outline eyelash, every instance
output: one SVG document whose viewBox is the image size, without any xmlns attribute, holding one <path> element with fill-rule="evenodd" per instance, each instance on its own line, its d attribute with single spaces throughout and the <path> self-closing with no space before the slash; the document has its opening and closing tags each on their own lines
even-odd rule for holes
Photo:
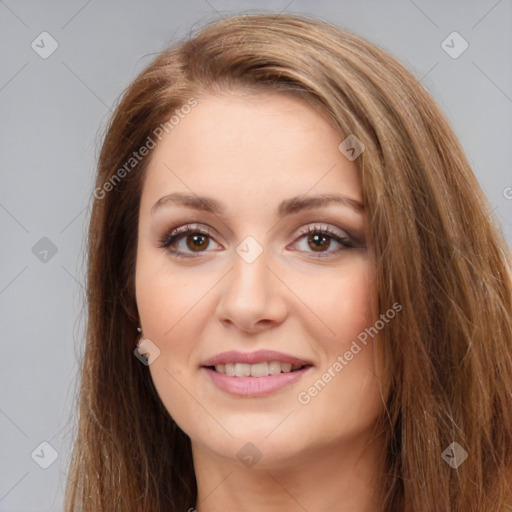
<svg viewBox="0 0 512 512">
<path fill-rule="evenodd" d="M 185 256 L 182 252 L 169 249 L 173 244 L 180 239 L 190 234 L 199 234 L 213 239 L 213 234 L 209 229 L 201 227 L 197 227 L 188 224 L 183 226 L 169 230 L 166 234 L 159 239 L 158 247 L 167 249 L 174 256 L 184 258 L 195 258 L 208 251 L 199 251 L 193 255 L 195 253 L 186 253 L 191 255 Z M 311 251 L 317 257 L 327 257 L 345 250 L 357 247 L 357 245 L 348 237 L 341 236 L 329 227 L 322 227 L 314 225 L 306 228 L 300 231 L 297 238 L 301 238 L 310 234 L 320 234 L 332 239 L 342 245 L 342 247 L 332 251 L 321 251 L 317 252 Z"/>
</svg>

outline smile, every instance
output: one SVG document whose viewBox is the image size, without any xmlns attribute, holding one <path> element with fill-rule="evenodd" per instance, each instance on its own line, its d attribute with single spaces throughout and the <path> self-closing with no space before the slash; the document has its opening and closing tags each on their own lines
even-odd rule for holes
<svg viewBox="0 0 512 512">
<path fill-rule="evenodd" d="M 218 389 L 230 395 L 247 398 L 265 396 L 279 391 L 299 381 L 310 369 L 314 367 L 311 361 L 289 354 L 266 349 L 253 352 L 230 351 L 220 353 L 203 361 L 200 368 L 208 377 L 210 382 Z"/>
<path fill-rule="evenodd" d="M 219 390 L 229 395 L 237 397 L 251 398 L 262 397 L 276 393 L 289 387 L 298 382 L 313 366 L 308 365 L 293 369 L 289 363 L 280 363 L 276 361 L 270 362 L 264 362 L 252 365 L 235 363 L 235 364 L 218 365 L 219 370 L 214 367 L 202 367 L 202 370 L 206 372 L 210 382 Z M 247 374 L 253 372 L 252 367 L 257 367 L 254 369 L 255 375 Z M 226 373 L 226 365 L 228 370 L 231 374 Z"/>
</svg>

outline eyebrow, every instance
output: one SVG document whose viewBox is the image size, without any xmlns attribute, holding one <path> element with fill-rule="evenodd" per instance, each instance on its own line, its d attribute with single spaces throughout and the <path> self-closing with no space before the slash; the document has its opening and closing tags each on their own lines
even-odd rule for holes
<svg viewBox="0 0 512 512">
<path fill-rule="evenodd" d="M 358 213 L 364 212 L 364 205 L 359 201 L 345 196 L 333 194 L 323 194 L 315 196 L 305 197 L 296 196 L 282 201 L 279 205 L 277 211 L 279 215 L 284 215 L 296 213 L 303 210 L 315 208 L 332 204 L 338 204 L 352 209 Z M 209 197 L 183 193 L 171 193 L 160 198 L 151 208 L 151 214 L 165 205 L 172 204 L 183 206 L 200 211 L 204 211 L 218 215 L 222 215 L 225 210 L 224 206 L 218 200 Z"/>
</svg>

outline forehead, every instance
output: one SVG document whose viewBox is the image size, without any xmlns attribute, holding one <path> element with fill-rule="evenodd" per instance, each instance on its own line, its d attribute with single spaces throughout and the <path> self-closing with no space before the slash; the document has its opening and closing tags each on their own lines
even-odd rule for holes
<svg viewBox="0 0 512 512">
<path fill-rule="evenodd" d="M 215 195 L 228 199 L 244 194 L 267 201 L 273 198 L 307 194 L 314 189 L 315 193 L 343 193 L 354 198 L 361 198 L 360 180 L 356 165 L 348 159 L 337 149 L 343 137 L 327 119 L 302 100 L 279 93 L 261 94 L 225 93 L 227 94 L 199 96 L 197 106 L 181 118 L 179 123 L 157 144 L 148 167 L 143 193 L 156 201 L 162 195 L 176 190 L 201 195 Z"/>
</svg>

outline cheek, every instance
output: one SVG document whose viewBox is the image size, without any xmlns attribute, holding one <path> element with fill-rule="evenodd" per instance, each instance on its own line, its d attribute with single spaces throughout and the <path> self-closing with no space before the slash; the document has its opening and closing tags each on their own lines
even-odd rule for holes
<svg viewBox="0 0 512 512">
<path fill-rule="evenodd" d="M 336 333 L 336 337 L 344 340 L 355 337 L 363 329 L 373 322 L 372 300 L 371 285 L 367 269 L 364 265 L 362 268 L 355 268 L 353 273 L 344 276 L 338 280 L 335 287 L 333 286 L 330 303 L 326 304 L 326 310 L 330 314 L 329 319 L 333 329 Z"/>
<path fill-rule="evenodd" d="M 201 313 L 203 305 L 197 301 L 197 294 L 183 294 L 178 291 L 180 287 L 176 279 L 168 280 L 160 278 L 156 280 L 147 280 L 139 289 L 137 295 L 139 312 L 143 321 L 144 337 L 149 339 L 159 348 L 159 357 L 149 366 L 155 381 L 167 381 L 164 390 L 168 391 L 168 385 L 173 385 L 172 375 L 179 381 L 188 376 L 188 374 L 198 363 L 197 351 L 194 341 L 200 338 L 203 327 L 198 315 L 206 316 Z"/>
<path fill-rule="evenodd" d="M 301 274 L 296 283 L 297 294 L 304 303 L 302 319 L 308 319 L 308 330 L 315 332 L 315 340 L 322 341 L 323 349 L 339 351 L 369 325 L 373 323 L 375 313 L 372 309 L 372 284 L 370 276 L 370 267 L 367 259 L 355 254 L 352 259 L 348 259 L 338 269 L 327 272 L 317 272 L 313 274 Z"/>
<path fill-rule="evenodd" d="M 315 279 L 315 286 L 305 278 L 302 285 L 302 296 L 307 305 L 314 305 L 314 311 L 318 316 L 320 321 L 312 319 L 308 329 L 315 334 L 315 340 L 322 352 L 322 364 L 314 378 L 304 383 L 300 390 L 302 394 L 297 397 L 301 412 L 306 416 L 322 419 L 321 435 L 327 438 L 338 436 L 341 424 L 347 436 L 350 432 L 355 434 L 365 428 L 371 426 L 383 409 L 379 381 L 375 371 L 374 346 L 379 338 L 368 336 L 365 330 L 374 325 L 377 318 L 376 313 L 373 309 L 373 286 L 370 275 L 370 268 L 366 259 L 351 261 L 349 272 L 347 268 L 328 278 Z"/>
<path fill-rule="evenodd" d="M 213 276 L 203 275 L 199 272 L 183 271 L 171 271 L 166 258 L 141 249 L 137 256 L 136 279 L 136 297 L 138 310 L 143 323 L 144 336 L 152 341 L 159 349 L 159 355 L 148 368 L 157 392 L 165 407 L 181 428 L 189 430 L 190 417 L 202 415 L 203 411 L 190 397 L 196 393 L 190 383 L 199 362 L 199 355 L 194 341 L 200 339 L 205 320 L 211 317 L 205 310 L 209 301 L 201 300 L 214 285 Z M 203 424 L 208 426 L 208 417 L 203 417 Z"/>
<path fill-rule="evenodd" d="M 136 277 L 136 295 L 137 305 L 140 315 L 144 322 L 144 334 L 148 337 L 154 337 L 156 341 L 162 342 L 170 338 L 183 319 L 187 318 L 191 314 L 195 314 L 197 306 L 200 305 L 201 299 L 213 285 L 212 276 L 204 275 L 200 270 L 194 271 L 190 269 L 173 270 L 165 253 L 155 254 L 148 250 L 140 249 L 137 256 Z"/>
</svg>

